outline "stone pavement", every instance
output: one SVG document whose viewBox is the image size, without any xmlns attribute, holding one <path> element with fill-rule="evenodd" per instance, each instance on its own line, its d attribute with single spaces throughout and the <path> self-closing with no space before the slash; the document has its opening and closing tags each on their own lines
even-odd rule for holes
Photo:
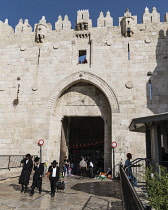
<svg viewBox="0 0 168 210">
<path fill-rule="evenodd" d="M 18 182 L 18 177 L 16 178 L 9 179 L 0 182 L 0 209 L 3 210 L 26 209 L 41 210 L 49 210 L 53 209 L 58 210 L 108 210 L 106 209 L 113 210 L 122 210 L 122 202 L 121 197 L 120 184 L 118 180 L 113 180 L 107 179 L 102 181 L 99 179 L 93 179 L 85 178 L 81 180 L 78 176 L 72 176 L 64 178 L 60 179 L 64 180 L 66 184 L 65 192 L 61 191 L 61 190 L 53 197 L 50 196 L 50 188 L 49 181 L 45 176 L 43 179 L 43 191 L 40 196 L 36 190 L 34 196 L 29 196 L 30 188 L 28 188 L 28 192 L 25 194 L 20 192 L 21 188 Z M 33 182 L 30 180 L 30 184 Z"/>
</svg>

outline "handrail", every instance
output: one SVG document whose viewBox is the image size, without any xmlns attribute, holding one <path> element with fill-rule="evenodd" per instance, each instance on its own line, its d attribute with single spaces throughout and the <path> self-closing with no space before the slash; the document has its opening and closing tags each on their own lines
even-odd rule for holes
<svg viewBox="0 0 168 210">
<path fill-rule="evenodd" d="M 18 168 L 22 167 L 21 160 L 26 156 L 24 155 L 0 155 L 0 169 L 6 169 L 10 170 L 12 168 Z M 33 158 L 37 156 L 38 155 L 32 155 Z"/>
<path fill-rule="evenodd" d="M 139 162 L 143 160 L 145 160 L 147 163 L 147 161 L 150 162 L 150 160 L 146 158 L 136 158 L 135 160 L 131 161 L 131 165 L 127 166 L 125 169 L 125 171 L 129 168 L 133 166 Z"/>
<path fill-rule="evenodd" d="M 127 175 L 124 169 L 121 164 L 120 169 L 121 185 L 122 186 L 123 198 L 125 206 L 125 209 L 128 210 L 148 210 L 146 209 L 150 210 L 151 208 L 151 206 L 149 205 L 144 206 L 141 201 L 136 192 L 133 186 L 129 180 Z"/>
</svg>

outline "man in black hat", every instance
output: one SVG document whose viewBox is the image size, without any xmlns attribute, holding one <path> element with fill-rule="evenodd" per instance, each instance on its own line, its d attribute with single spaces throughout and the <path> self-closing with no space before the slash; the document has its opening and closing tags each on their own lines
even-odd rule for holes
<svg viewBox="0 0 168 210">
<path fill-rule="evenodd" d="M 55 159 L 51 164 L 51 165 L 48 170 L 48 172 L 50 172 L 49 178 L 51 187 L 51 197 L 54 197 L 55 195 L 56 183 L 58 182 L 59 178 L 59 167 L 56 165 L 58 164 Z"/>
<path fill-rule="evenodd" d="M 28 153 L 23 160 L 20 162 L 23 164 L 23 168 L 19 179 L 19 184 L 23 185 L 22 186 L 21 192 L 25 191 L 23 192 L 26 193 L 27 191 L 27 186 L 29 183 L 30 175 L 32 171 L 33 163 L 31 157 L 30 153 L 29 155 Z"/>
<path fill-rule="evenodd" d="M 40 163 L 40 158 L 38 157 L 37 156 L 34 160 L 35 163 L 34 166 L 33 170 L 35 171 L 33 178 L 32 189 L 30 195 L 31 197 L 34 193 L 34 189 L 37 187 L 39 190 L 39 194 L 41 194 L 42 181 L 42 177 L 44 172 L 44 164 L 42 163 Z"/>
</svg>

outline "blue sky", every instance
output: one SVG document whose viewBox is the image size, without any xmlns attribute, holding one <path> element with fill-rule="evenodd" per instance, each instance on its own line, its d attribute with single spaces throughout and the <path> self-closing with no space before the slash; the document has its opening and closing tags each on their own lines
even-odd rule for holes
<svg viewBox="0 0 168 210">
<path fill-rule="evenodd" d="M 131 13 L 138 16 L 138 22 L 142 22 L 142 16 L 146 5 L 149 9 L 151 13 L 152 7 L 156 7 L 158 12 L 161 13 L 161 21 L 163 21 L 165 13 L 168 12 L 168 0 L 0 0 L 0 20 L 4 22 L 5 18 L 9 18 L 9 24 L 14 28 L 18 22 L 20 18 L 24 19 L 28 19 L 31 26 L 33 27 L 35 23 L 38 23 L 42 16 L 46 17 L 47 22 L 51 23 L 54 29 L 56 20 L 57 22 L 58 15 L 68 15 L 74 29 L 77 11 L 77 10 L 84 9 L 89 9 L 90 14 L 90 18 L 92 19 L 94 28 L 96 25 L 97 21 L 100 11 L 104 11 L 104 14 L 109 10 L 114 21 L 114 25 L 118 25 L 118 17 L 122 17 L 126 9 L 129 8 Z"/>
</svg>

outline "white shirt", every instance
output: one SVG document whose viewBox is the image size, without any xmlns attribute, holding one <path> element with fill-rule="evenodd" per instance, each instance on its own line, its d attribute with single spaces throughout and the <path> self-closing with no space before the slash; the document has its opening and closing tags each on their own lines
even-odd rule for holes
<svg viewBox="0 0 168 210">
<path fill-rule="evenodd" d="M 52 177 L 56 177 L 56 168 L 57 167 L 53 168 L 52 175 Z"/>
<path fill-rule="evenodd" d="M 30 161 L 28 160 L 30 159 L 26 160 L 26 164 Z"/>
<path fill-rule="evenodd" d="M 39 164 L 35 166 L 37 167 L 38 168 L 39 168 Z"/>
<path fill-rule="evenodd" d="M 93 167 L 94 167 L 92 162 L 90 162 L 90 166 Z"/>
</svg>

